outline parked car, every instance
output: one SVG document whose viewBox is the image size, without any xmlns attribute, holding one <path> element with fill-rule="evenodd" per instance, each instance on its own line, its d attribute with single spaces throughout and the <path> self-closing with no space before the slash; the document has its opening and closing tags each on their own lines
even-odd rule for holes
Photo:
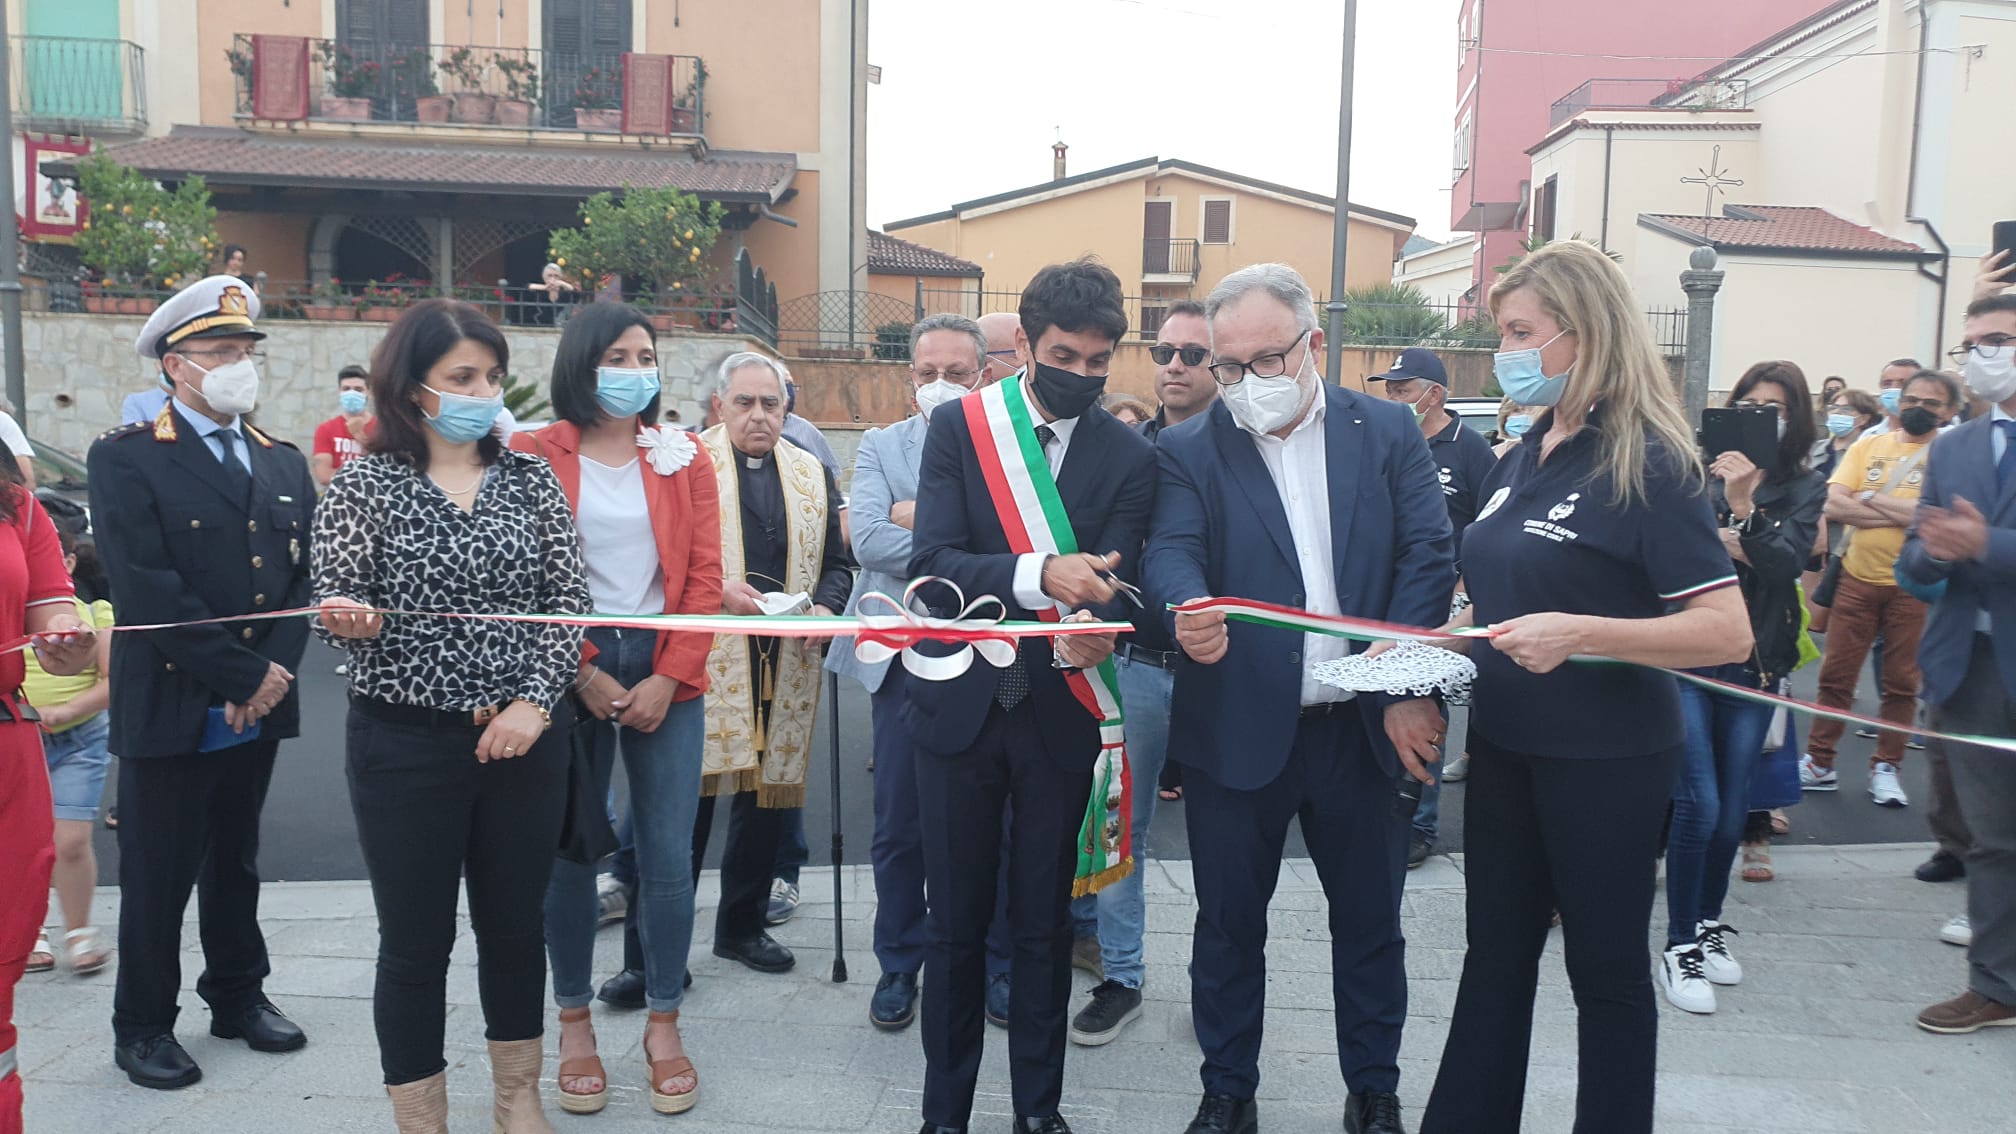
<svg viewBox="0 0 2016 1134">
<path fill-rule="evenodd" d="M 1502 399 L 1487 397 L 1456 397 L 1448 400 L 1445 407 L 1449 413 L 1457 416 L 1467 425 L 1495 443 L 1499 439 L 1497 435 L 1497 418 Z"/>
<path fill-rule="evenodd" d="M 81 532 L 90 533 L 86 464 L 80 458 L 31 438 L 30 442 L 37 484 L 36 495 L 56 522 L 81 521 Z"/>
</svg>

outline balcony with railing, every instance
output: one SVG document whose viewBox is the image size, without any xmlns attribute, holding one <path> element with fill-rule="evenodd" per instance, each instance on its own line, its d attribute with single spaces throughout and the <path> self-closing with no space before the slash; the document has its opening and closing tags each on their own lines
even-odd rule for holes
<svg viewBox="0 0 2016 1134">
<path fill-rule="evenodd" d="M 1748 79 L 1724 79 L 1698 83 L 1688 80 L 1634 79 L 1590 79 L 1551 105 L 1550 130 L 1589 110 L 1630 111 L 1654 109 L 1704 112 L 1747 109 Z"/>
<path fill-rule="evenodd" d="M 1194 283 L 1199 273 L 1198 261 L 1200 241 L 1193 239 L 1152 238 L 1144 238 L 1142 272 L 1145 283 Z"/>
<path fill-rule="evenodd" d="M 120 40 L 42 36 L 9 36 L 13 109 L 15 128 L 42 133 L 96 136 L 143 133 L 147 126 L 145 52 L 138 44 Z"/>
<path fill-rule="evenodd" d="M 538 49 L 427 44 L 352 43 L 239 33 L 229 54 L 237 97 L 236 115 L 249 120 L 369 123 L 701 137 L 704 133 L 707 68 L 698 56 L 633 53 L 579 54 Z"/>
</svg>

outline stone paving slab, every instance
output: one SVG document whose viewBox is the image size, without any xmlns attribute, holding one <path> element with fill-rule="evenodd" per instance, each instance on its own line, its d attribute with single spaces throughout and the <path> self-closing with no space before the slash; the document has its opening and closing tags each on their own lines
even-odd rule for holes
<svg viewBox="0 0 2016 1134">
<path fill-rule="evenodd" d="M 1960 886 L 1927 886 L 1909 878 L 1927 846 L 1778 848 L 1778 882 L 1734 887 L 1727 913 L 1747 975 L 1741 988 L 1719 990 L 1720 1012 L 1703 1018 L 1662 1007 L 1658 1130 L 1678 1134 L 1963 1134 L 2009 1130 L 2016 1104 L 2016 1031 L 1938 1038 L 1912 1026 L 1915 1011 L 1964 987 L 1964 955 L 1933 936 L 1965 900 Z M 129 1086 L 110 1062 L 111 977 L 28 976 L 17 999 L 29 1130 L 41 1134 L 389 1131 L 371 1023 L 370 991 L 377 932 L 365 883 L 268 884 L 261 904 L 275 970 L 268 991 L 312 1036 L 305 1053 L 273 1056 L 207 1036 L 207 1014 L 190 990 L 180 1034 L 207 1077 L 188 1091 L 158 1094 Z M 596 1008 L 602 1055 L 611 1073 L 611 1106 L 592 1121 L 552 1113 L 561 1134 L 666 1128 L 725 1134 L 909 1133 L 917 1128 L 922 1059 L 915 1030 L 892 1035 L 870 1029 L 872 880 L 865 866 L 840 871 L 850 983 L 832 984 L 833 872 L 807 870 L 801 913 L 777 935 L 799 952 L 799 969 L 781 976 L 755 975 L 696 946 L 682 1028 L 701 1071 L 702 1103 L 687 1117 L 652 1116 L 644 1087 L 640 1016 Z M 1145 1014 L 1113 1045 L 1069 1052 L 1064 1112 L 1079 1134 L 1177 1133 L 1195 1110 L 1198 1056 L 1189 1016 L 1187 973 L 1194 906 L 1188 862 L 1150 863 Z M 1326 915 L 1313 869 L 1286 862 L 1270 917 L 1268 1012 L 1259 1098 L 1268 1134 L 1337 1131 L 1344 1092 L 1336 1070 Z M 1439 856 L 1410 876 L 1403 911 L 1409 943 L 1410 1015 L 1399 1062 L 1411 1126 L 1436 1075 L 1465 947 L 1461 861 Z M 1561 1134 L 1572 1127 L 1576 1032 L 1557 932 L 1549 942 L 1536 1012 L 1525 1130 Z M 488 1131 L 488 1081 L 471 937 L 465 915 L 446 992 L 453 1131 Z M 997 1134 L 1009 1129 L 1005 1033 L 991 1028 L 973 1130 Z M 611 929 L 597 938 L 598 973 L 620 964 L 620 935 Z M 192 910 L 183 957 L 186 989 L 202 966 Z M 709 927 L 719 880 L 702 882 L 700 926 Z M 100 925 L 114 924 L 117 893 L 100 892 Z M 1076 1009 L 1091 982 L 1077 973 Z"/>
</svg>

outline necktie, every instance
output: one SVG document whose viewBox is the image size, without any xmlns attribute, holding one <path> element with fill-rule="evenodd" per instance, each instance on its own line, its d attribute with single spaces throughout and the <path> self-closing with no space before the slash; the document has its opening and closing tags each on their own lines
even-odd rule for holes
<svg viewBox="0 0 2016 1134">
<path fill-rule="evenodd" d="M 2002 431 L 2005 442 L 2002 455 L 1997 463 L 1998 486 L 2006 487 L 2016 475 L 2016 420 L 2000 419 L 1992 423 Z"/>
<path fill-rule="evenodd" d="M 219 441 L 223 454 L 220 462 L 227 478 L 234 488 L 242 493 L 249 490 L 252 481 L 237 452 L 237 446 L 244 443 L 244 439 L 235 428 L 219 429 L 214 435 Z"/>
<path fill-rule="evenodd" d="M 1018 649 L 1018 654 L 1008 667 L 1004 668 L 999 675 L 996 693 L 996 701 L 1003 709 L 1013 709 L 1027 697 L 1030 687 L 1029 675 L 1026 663 Z M 1057 439 L 1055 432 L 1049 425 L 1037 425 L 1034 432 L 1047 457 L 1047 447 Z"/>
</svg>

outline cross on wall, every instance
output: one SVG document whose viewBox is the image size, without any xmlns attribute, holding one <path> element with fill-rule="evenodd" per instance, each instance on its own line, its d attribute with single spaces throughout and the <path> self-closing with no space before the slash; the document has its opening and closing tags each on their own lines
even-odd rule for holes
<svg viewBox="0 0 2016 1134">
<path fill-rule="evenodd" d="M 1679 180 L 1685 184 L 1696 184 L 1704 186 L 1705 196 L 1703 219 L 1703 239 L 1709 238 L 1709 222 L 1714 218 L 1715 210 L 1714 206 L 1716 195 L 1729 187 L 1742 187 L 1745 180 L 1726 177 L 1728 170 L 1724 169 L 1720 161 L 1721 145 L 1713 146 L 1710 163 L 1699 170 L 1699 176 L 1684 176 Z"/>
</svg>

